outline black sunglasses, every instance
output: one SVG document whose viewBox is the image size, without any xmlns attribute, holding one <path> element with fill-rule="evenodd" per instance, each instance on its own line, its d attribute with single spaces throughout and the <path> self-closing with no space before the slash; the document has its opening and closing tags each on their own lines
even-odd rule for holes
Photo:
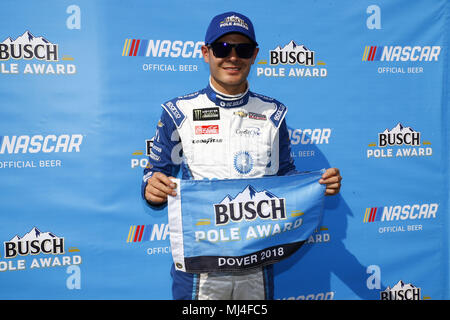
<svg viewBox="0 0 450 320">
<path fill-rule="evenodd" d="M 255 50 L 256 45 L 252 43 L 243 43 L 233 44 L 225 42 L 214 42 L 207 47 L 212 48 L 214 56 L 218 58 L 224 58 L 228 56 L 231 52 L 234 47 L 236 52 L 236 53 L 239 58 L 247 59 L 251 58 Z"/>
</svg>

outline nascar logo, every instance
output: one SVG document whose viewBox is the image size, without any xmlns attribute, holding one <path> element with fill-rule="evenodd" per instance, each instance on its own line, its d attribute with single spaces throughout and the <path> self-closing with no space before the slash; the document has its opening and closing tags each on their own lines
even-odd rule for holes
<svg viewBox="0 0 450 320">
<path fill-rule="evenodd" d="M 363 222 L 365 223 L 369 222 L 380 221 L 381 219 L 383 208 L 384 207 L 375 207 L 371 208 L 366 208 L 366 209 Z"/>
<path fill-rule="evenodd" d="M 421 204 L 405 205 L 401 206 L 399 205 L 395 206 L 366 208 L 363 221 L 365 223 L 369 223 L 379 221 L 391 221 L 406 220 L 427 219 L 436 218 L 436 214 L 438 210 L 439 206 L 437 203 L 432 203 L 430 204 Z"/>
<path fill-rule="evenodd" d="M 180 41 L 144 39 L 126 39 L 123 48 L 122 56 L 127 56 L 166 57 L 177 58 L 181 56 L 183 58 L 202 58 L 201 47 L 205 42 L 200 41 L 195 42 L 193 41 Z"/>
<path fill-rule="evenodd" d="M 0 154 L 38 153 L 41 152 L 45 153 L 60 152 L 80 152 L 80 147 L 83 141 L 83 135 L 79 134 L 71 134 L 73 135 L 64 134 L 56 136 L 56 135 L 51 134 L 46 136 L 40 135 L 35 135 L 31 136 L 27 135 L 13 136 L 0 136 Z"/>
<path fill-rule="evenodd" d="M 441 50 L 440 46 L 395 46 L 365 46 L 362 61 L 437 61 Z"/>
<path fill-rule="evenodd" d="M 130 226 L 128 235 L 126 243 L 139 242 L 161 240 L 166 240 L 168 233 L 169 233 L 168 224 L 156 224 L 152 225 L 134 225 Z"/>
</svg>

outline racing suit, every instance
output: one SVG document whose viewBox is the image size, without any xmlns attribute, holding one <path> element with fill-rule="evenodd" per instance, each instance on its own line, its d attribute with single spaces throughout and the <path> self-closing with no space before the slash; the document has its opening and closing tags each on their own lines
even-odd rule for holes
<svg viewBox="0 0 450 320">
<path fill-rule="evenodd" d="M 284 119 L 287 109 L 283 104 L 271 98 L 248 91 L 236 96 L 221 95 L 210 83 L 206 88 L 197 92 L 173 99 L 163 104 L 163 111 L 156 132 L 149 156 L 149 165 L 144 171 L 142 194 L 144 198 L 146 183 L 153 173 L 159 171 L 168 176 L 175 176 L 177 171 L 181 167 L 183 179 L 211 179 L 252 178 L 270 175 L 288 175 L 296 172 L 290 153 L 290 143 L 287 127 Z M 220 272 L 196 274 L 181 272 L 172 265 L 171 274 L 173 278 L 172 290 L 174 299 L 210 299 L 214 300 L 225 299 L 273 299 L 273 267 L 269 266 L 231 273 Z"/>
</svg>

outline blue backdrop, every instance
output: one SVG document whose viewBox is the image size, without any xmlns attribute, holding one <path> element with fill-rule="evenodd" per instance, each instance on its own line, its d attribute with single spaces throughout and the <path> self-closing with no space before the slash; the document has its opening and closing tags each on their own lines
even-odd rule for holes
<svg viewBox="0 0 450 320">
<path fill-rule="evenodd" d="M 147 163 L 148 142 L 154 135 L 164 101 L 207 86 L 209 70 L 199 51 L 211 16 L 230 10 L 241 12 L 252 18 L 261 49 L 249 77 L 251 91 L 277 98 L 290 108 L 287 117 L 293 156 L 299 170 L 313 170 L 331 166 L 340 168 L 344 179 L 340 196 L 326 197 L 325 214 L 322 224 L 298 252 L 275 266 L 275 298 L 280 299 L 378 299 L 407 292 L 421 299 L 449 299 L 449 178 L 448 49 L 450 8 L 447 0 L 297 1 L 247 3 L 242 1 L 97 1 L 15 1 L 2 1 L 0 16 L 0 218 L 0 299 L 171 299 L 170 256 L 167 209 L 153 210 L 139 197 L 142 172 Z M 288 52 L 300 44 L 315 53 L 308 63 L 281 64 L 271 59 L 271 52 L 277 48 Z"/>
</svg>

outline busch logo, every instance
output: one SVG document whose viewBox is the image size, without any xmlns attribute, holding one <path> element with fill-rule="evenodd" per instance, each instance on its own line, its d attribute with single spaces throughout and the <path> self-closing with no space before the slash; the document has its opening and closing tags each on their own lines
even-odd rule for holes
<svg viewBox="0 0 450 320">
<path fill-rule="evenodd" d="M 270 65 L 287 64 L 292 65 L 299 64 L 297 65 L 313 66 L 315 65 L 315 58 L 314 60 L 315 52 L 308 49 L 302 45 L 298 45 L 293 41 L 282 48 L 279 46 L 273 50 L 270 51 Z"/>
<path fill-rule="evenodd" d="M 406 284 L 400 280 L 393 288 L 387 287 L 385 291 L 380 292 L 380 299 L 383 300 L 421 300 L 421 288 L 416 287 L 411 284 Z"/>
<path fill-rule="evenodd" d="M 13 258 L 18 255 L 22 256 L 31 255 L 36 255 L 41 253 L 48 254 L 64 254 L 64 238 L 60 238 L 49 232 L 41 233 L 37 228 L 33 228 L 32 230 L 21 238 L 17 235 L 9 241 L 4 242 L 4 254 L 5 258 Z"/>
<path fill-rule="evenodd" d="M 27 30 L 23 35 L 14 40 L 8 38 L 1 43 L 0 44 L 0 60 L 8 60 L 12 58 L 16 60 L 21 59 L 30 60 L 34 58 L 47 61 L 58 61 L 58 45 L 50 43 L 48 40 L 42 37 L 35 37 Z"/>
<path fill-rule="evenodd" d="M 378 142 L 379 147 L 394 146 L 408 145 L 415 146 L 420 146 L 420 132 L 415 131 L 409 127 L 404 127 L 400 122 L 397 126 L 390 130 L 386 129 L 383 133 L 379 133 L 379 137 Z"/>
<path fill-rule="evenodd" d="M 238 222 L 242 220 L 252 221 L 259 217 L 261 219 L 269 219 L 273 220 L 286 219 L 285 198 L 279 198 L 267 191 L 257 192 L 252 186 L 248 186 L 233 199 L 228 195 L 220 204 L 214 204 L 215 220 L 215 225 L 221 225 L 226 224 L 231 221 L 234 222 Z"/>
</svg>

